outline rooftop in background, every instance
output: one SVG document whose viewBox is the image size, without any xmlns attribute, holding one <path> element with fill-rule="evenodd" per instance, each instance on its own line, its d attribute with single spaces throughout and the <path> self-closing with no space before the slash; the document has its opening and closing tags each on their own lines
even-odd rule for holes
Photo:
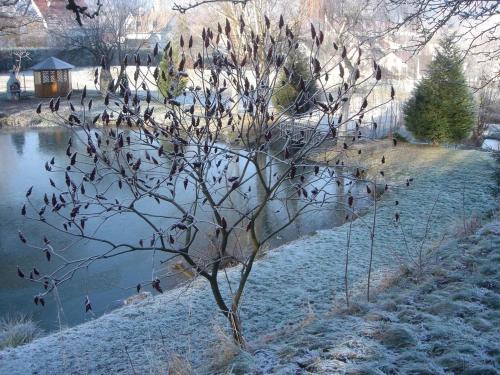
<svg viewBox="0 0 500 375">
<path fill-rule="evenodd" d="M 50 57 L 35 65 L 31 68 L 33 71 L 48 70 L 61 70 L 72 69 L 75 67 L 74 66 L 59 59 L 54 57 Z"/>
</svg>

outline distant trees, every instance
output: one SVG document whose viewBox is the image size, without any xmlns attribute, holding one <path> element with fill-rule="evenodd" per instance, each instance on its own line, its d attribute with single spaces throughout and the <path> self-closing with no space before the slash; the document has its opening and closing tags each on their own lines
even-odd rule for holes
<svg viewBox="0 0 500 375">
<path fill-rule="evenodd" d="M 405 122 L 408 130 L 412 131 L 417 138 L 435 143 L 457 143 L 463 140 L 469 135 L 475 120 L 474 101 L 471 93 L 465 81 L 459 50 L 455 46 L 452 37 L 446 37 L 441 41 L 439 51 L 429 66 L 428 73 L 418 84 L 412 96 L 405 105 L 404 110 Z"/>
<path fill-rule="evenodd" d="M 485 133 L 488 129 L 489 125 L 498 121 L 498 115 L 494 116 L 497 111 L 498 113 L 498 104 L 500 97 L 500 82 L 493 82 L 487 83 L 490 79 L 490 75 L 484 74 L 479 78 L 479 84 L 482 88 L 476 93 L 477 103 L 477 118 L 474 126 L 471 140 L 473 144 L 479 147 L 483 142 Z"/>
<path fill-rule="evenodd" d="M 18 34 L 21 29 L 26 26 L 36 22 L 41 22 L 41 18 L 34 12 L 31 5 L 31 1 L 27 0 L 0 0 L 0 37 L 10 35 Z"/>
<path fill-rule="evenodd" d="M 273 104 L 281 111 L 283 111 L 289 115 L 296 115 L 308 112 L 312 106 L 311 98 L 317 93 L 318 85 L 311 72 L 310 65 L 304 53 L 297 49 L 293 53 L 288 64 L 283 69 L 279 75 L 277 87 L 272 96 Z"/>
<path fill-rule="evenodd" d="M 121 64 L 126 54 L 126 35 L 134 30 L 135 24 L 131 22 L 133 18 L 139 11 L 141 4 L 141 0 L 105 0 L 102 4 L 104 6 L 100 11 L 99 15 L 86 21 L 85 26 L 75 30 L 64 27 L 56 32 L 57 36 L 61 39 L 61 43 L 71 50 L 79 51 L 86 50 L 94 57 L 94 61 L 96 65 L 100 63 L 103 68 L 100 75 L 100 82 L 101 90 L 104 94 L 112 78 L 111 71 L 111 65 L 115 59 Z M 121 82 L 123 72 L 123 68 L 117 80 L 117 82 Z"/>
<path fill-rule="evenodd" d="M 466 55 L 474 56 L 478 61 L 485 63 L 493 62 L 488 79 L 483 85 L 487 84 L 491 81 L 497 81 L 500 77 L 500 71 L 496 63 L 500 57 L 500 24 L 498 20 L 500 5 L 500 1 L 466 0 L 386 0 L 379 3 L 385 5 L 387 14 L 397 14 L 392 27 L 387 31 L 391 32 L 401 28 L 410 27 L 416 30 L 416 34 L 412 39 L 409 48 L 417 52 L 448 26 L 454 26 L 457 31 L 454 35 L 455 43 L 464 47 L 462 52 L 462 58 Z"/>
</svg>

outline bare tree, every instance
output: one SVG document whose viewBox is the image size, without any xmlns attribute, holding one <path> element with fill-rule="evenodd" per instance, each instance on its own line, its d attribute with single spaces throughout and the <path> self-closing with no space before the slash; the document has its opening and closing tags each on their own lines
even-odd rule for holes
<svg viewBox="0 0 500 375">
<path fill-rule="evenodd" d="M 246 5 L 250 0 L 202 0 L 198 1 L 190 2 L 186 3 L 182 3 L 174 2 L 172 9 L 181 13 L 185 13 L 190 10 L 205 4 L 224 3 L 224 2 L 236 4 Z"/>
<path fill-rule="evenodd" d="M 16 76 L 17 77 L 18 77 L 23 63 L 23 60 L 31 60 L 30 55 L 30 54 L 27 50 L 23 49 L 19 50 L 17 50 L 12 52 L 12 54 L 15 59 L 14 69 L 13 70 Z"/>
<path fill-rule="evenodd" d="M 490 123 L 495 123 L 495 114 L 498 110 L 498 103 L 500 99 L 500 82 L 494 82 L 490 84 L 485 84 L 492 78 L 488 75 L 482 75 L 479 82 L 479 86 L 483 88 L 477 92 L 478 109 L 476 122 L 473 128 L 472 140 L 476 146 L 480 147 L 483 142 L 485 133 L 488 129 Z"/>
<path fill-rule="evenodd" d="M 500 34 L 499 30 L 500 20 L 500 3 L 495 0 L 452 0 L 448 1 L 436 0 L 387 0 L 382 3 L 388 10 L 388 14 L 398 14 L 398 18 L 394 22 L 393 26 L 389 28 L 388 33 L 405 27 L 413 28 L 416 32 L 409 48 L 416 52 L 420 51 L 437 33 L 445 27 L 452 27 L 456 28 L 455 37 L 456 42 L 464 46 L 464 56 L 473 55 L 480 61 L 487 62 L 497 62 L 500 57 Z M 500 71 L 497 66 L 487 82 L 500 78 Z"/>
<path fill-rule="evenodd" d="M 380 27 L 381 22 L 384 18 L 371 1 L 327 0 L 308 0 L 305 5 L 309 15 L 325 32 L 327 44 L 333 47 L 326 52 L 340 52 L 344 57 L 342 63 L 339 67 L 339 73 L 346 82 L 354 87 L 353 83 L 359 79 L 360 71 L 374 60 L 373 45 L 378 35 L 376 32 Z M 350 117 L 351 99 L 356 96 L 354 92 L 342 104 L 342 116 L 346 118 Z M 347 130 L 347 124 L 342 130 Z"/>
<path fill-rule="evenodd" d="M 31 8 L 31 0 L 0 0 L 0 36 L 13 35 L 17 34 L 21 28 L 40 21 L 42 20 L 35 14 Z"/>
<path fill-rule="evenodd" d="M 125 57 L 127 46 L 127 36 L 131 33 L 137 32 L 137 26 L 139 19 L 144 22 L 157 25 L 151 20 L 146 20 L 142 14 L 144 1 L 140 0 L 120 0 L 114 1 L 108 0 L 104 0 L 99 16 L 91 19 L 81 28 L 69 28 L 65 27 L 57 28 L 57 35 L 68 48 L 72 50 L 79 51 L 86 50 L 93 56 L 95 64 L 101 64 L 103 68 L 100 75 L 100 83 L 101 91 L 104 93 L 112 79 L 111 70 L 111 65 L 114 61 L 118 61 L 122 65 L 117 79 L 113 84 L 113 88 L 116 89 L 121 81 L 125 67 L 121 63 Z M 154 30 L 152 25 L 147 31 L 152 35 Z M 139 50 L 144 42 L 135 48 Z"/>
<path fill-rule="evenodd" d="M 363 79 L 333 83 L 331 78 L 345 57 L 341 52 L 320 63 L 318 58 L 325 37 L 320 29 L 311 34 L 312 46 L 309 58 L 312 79 L 300 82 L 300 96 L 305 95 L 308 86 L 317 81 L 319 90 L 305 99 L 311 110 L 303 127 L 270 105 L 272 93 L 286 85 L 278 78 L 290 55 L 301 44 L 281 16 L 273 33 L 270 19 L 265 16 L 264 43 L 255 31 L 247 47 L 235 49 L 235 28 L 253 28 L 243 17 L 237 26 L 228 20 L 217 26 L 203 30 L 200 40 L 201 52 L 192 53 L 195 40 L 191 37 L 179 38 L 180 64 L 168 74 L 186 77 L 190 83 L 185 95 L 192 98 L 193 104 L 182 105 L 172 94 L 157 102 L 153 94 L 159 74 L 157 46 L 147 61 L 148 71 L 141 70 L 139 58 L 135 56 L 135 72 L 129 79 L 131 85 L 122 98 L 109 91 L 104 99 L 105 109 L 96 116 L 88 114 L 93 102 L 87 98 L 86 89 L 76 101 L 69 95 L 67 99 L 54 98 L 48 103 L 49 118 L 72 131 L 67 152 L 67 160 L 49 160 L 46 164 L 47 171 L 65 175 L 65 184 L 60 186 L 50 179 L 52 189 L 42 193 L 45 203 L 43 207 L 35 207 L 30 198 L 34 191 L 30 187 L 22 214 L 28 218 L 77 240 L 93 241 L 96 255 L 81 258 L 67 250 L 54 247 L 47 237 L 40 245 L 20 232 L 20 241 L 42 252 L 49 262 L 57 257 L 58 265 L 50 272 L 32 271 L 31 280 L 44 288 L 35 298 L 36 304 L 45 304 L 45 296 L 73 277 L 75 273 L 97 262 L 132 252 L 160 258 L 166 263 L 180 259 L 198 275 L 207 280 L 219 310 L 228 319 L 236 344 L 245 346 L 239 312 L 244 292 L 255 261 L 270 240 L 302 216 L 341 205 L 349 212 L 354 212 L 358 200 L 371 199 L 373 193 L 365 174 L 343 162 L 336 167 L 322 166 L 310 160 L 322 145 L 338 141 L 337 130 L 347 121 L 364 116 L 371 108 L 366 100 L 351 117 L 340 121 L 337 113 L 356 85 L 365 85 L 371 91 L 380 79 L 377 67 Z M 149 231 L 149 236 L 129 242 L 107 236 L 104 227 L 126 215 Z M 138 280 L 137 291 L 148 285 L 162 293 L 162 280 L 170 275 L 167 270 L 153 268 L 151 280 Z M 356 136 L 339 142 L 337 163 L 360 137 Z M 278 208 L 281 213 L 280 220 L 271 228 L 262 225 L 262 219 Z M 227 265 L 238 265 L 239 273 L 237 278 L 224 277 Z M 185 68 L 187 59 L 193 59 L 194 70 L 189 75 Z M 85 296 L 85 309 L 92 310 L 91 296 Z M 157 202 L 157 209 L 143 209 L 148 202 Z M 117 197 L 111 192 L 118 187 L 125 196 Z M 172 46 L 168 45 L 164 54 L 172 57 Z M 183 191 L 189 192 L 189 200 L 180 198 Z M 261 48 L 266 52 L 264 62 L 259 56 Z M 36 112 L 41 113 L 47 106 L 40 104 Z M 302 96 L 292 106 L 305 101 Z M 22 270 L 18 270 L 20 277 L 26 277 Z M 348 188 L 344 195 L 344 183 Z"/>
</svg>

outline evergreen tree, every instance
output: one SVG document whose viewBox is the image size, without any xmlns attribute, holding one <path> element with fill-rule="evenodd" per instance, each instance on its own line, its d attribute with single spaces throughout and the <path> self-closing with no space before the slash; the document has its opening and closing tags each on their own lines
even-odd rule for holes
<svg viewBox="0 0 500 375">
<path fill-rule="evenodd" d="M 455 46 L 452 37 L 446 37 L 441 41 L 439 50 L 429 67 L 427 74 L 418 84 L 412 96 L 405 105 L 404 112 L 406 127 L 413 132 L 417 139 L 429 141 L 436 143 L 457 143 L 465 139 L 469 134 L 474 123 L 474 103 L 472 95 L 466 84 L 459 50 Z"/>
<path fill-rule="evenodd" d="M 174 97 L 179 96 L 184 90 L 187 84 L 187 78 L 179 76 L 178 68 L 181 60 L 177 51 L 172 48 L 171 43 L 168 43 L 161 61 L 159 64 L 159 74 L 157 84 L 158 89 L 164 97 L 169 97 L 169 94 Z"/>
<path fill-rule="evenodd" d="M 297 49 L 293 54 L 289 56 L 288 61 L 278 78 L 278 84 L 272 98 L 274 106 L 290 115 L 296 115 L 305 113 L 310 110 L 313 104 L 313 97 L 318 89 L 316 80 L 312 77 L 310 65 L 306 56 Z"/>
</svg>

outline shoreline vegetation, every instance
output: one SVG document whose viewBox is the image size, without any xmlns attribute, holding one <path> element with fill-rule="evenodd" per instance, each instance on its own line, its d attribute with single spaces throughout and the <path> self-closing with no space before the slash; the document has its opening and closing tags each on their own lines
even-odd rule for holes
<svg viewBox="0 0 500 375">
<path fill-rule="evenodd" d="M 486 244 L 495 244 L 498 239 L 497 221 L 478 234 L 465 233 L 479 238 L 456 246 L 442 241 L 443 236 L 456 237 L 456 229 L 449 233 L 452 226 L 461 227 L 462 216 L 481 218 L 493 215 L 490 192 L 491 158 L 484 152 L 427 147 L 403 144 L 394 149 L 387 145 L 362 154 L 361 158 L 375 161 L 384 153 L 388 164 L 394 171 L 392 178 L 416 177 L 411 186 L 392 189 L 382 198 L 376 243 L 375 278 L 379 287 L 385 284 L 397 288 L 401 302 L 380 312 L 380 299 L 385 300 L 381 293 L 372 304 L 353 302 L 348 310 L 338 299 L 343 295 L 341 276 L 342 258 L 348 224 L 334 229 L 321 231 L 268 252 L 256 265 L 257 271 L 251 279 L 255 286 L 248 294 L 248 301 L 242 308 L 246 324 L 244 328 L 254 349 L 253 355 L 245 354 L 231 346 L 220 321 L 212 316 L 214 306 L 205 296 L 207 285 L 199 279 L 157 297 L 116 310 L 98 319 L 39 339 L 25 346 L 0 352 L 0 371 L 7 373 L 13 369 L 29 373 L 44 369 L 54 374 L 63 374 L 67 366 L 92 372 L 120 370 L 132 374 L 130 360 L 136 370 L 145 371 L 156 366 L 182 365 L 196 370 L 190 373 L 241 373 L 256 371 L 267 373 L 287 373 L 295 368 L 307 369 L 314 373 L 330 373 L 342 368 L 349 369 L 350 374 L 380 373 L 376 369 L 360 371 L 372 355 L 387 352 L 384 359 L 387 363 L 418 364 L 422 361 L 422 333 L 411 331 L 421 318 L 408 316 L 407 322 L 401 307 L 407 295 L 418 293 L 432 281 L 431 295 L 442 292 L 442 278 L 460 269 L 447 269 L 436 274 L 430 271 L 420 284 L 415 285 L 410 273 L 401 273 L 388 258 L 397 259 L 400 265 L 410 264 L 412 253 L 422 236 L 425 220 L 439 191 L 448 191 L 433 212 L 433 232 L 425 242 L 430 254 L 439 254 L 428 258 L 431 271 L 441 266 L 445 258 L 454 259 L 470 252 L 473 260 L 487 266 L 487 258 L 482 259 Z M 366 260 L 366 236 L 362 219 L 352 223 L 352 250 L 359 263 L 351 265 L 350 275 L 352 287 L 364 287 L 362 275 Z M 498 353 L 474 353 L 485 348 L 480 346 L 472 353 L 466 353 L 472 372 L 475 365 L 483 365 L 479 373 L 491 374 L 491 361 L 498 361 Z M 438 358 L 419 373 L 440 373 L 436 367 L 456 366 L 463 352 L 458 348 L 455 356 L 447 366 L 444 352 L 432 353 Z M 483 282 L 493 304 L 498 298 L 495 274 L 480 271 L 481 275 L 470 283 Z M 395 199 L 400 200 L 397 210 L 406 229 L 410 247 L 404 249 L 401 236 L 393 221 Z M 292 284 L 288 295 L 277 295 L 268 288 L 280 283 Z M 484 332 L 493 332 L 484 321 L 493 317 L 486 317 L 475 323 L 467 322 L 467 328 L 484 325 Z M 448 312 L 455 311 L 456 305 L 468 312 L 467 302 L 452 300 Z M 429 312 L 434 304 L 426 300 L 427 306 L 421 314 L 431 314 L 442 320 L 441 311 Z M 468 186 L 469 203 L 462 202 L 463 186 Z M 213 340 L 223 347 L 222 354 L 207 349 L 215 345 Z M 443 257 L 437 250 L 444 246 L 462 251 L 445 251 Z M 489 250 L 490 262 L 498 262 L 498 255 Z M 190 308 L 193 304 L 206 306 L 194 312 Z M 368 331 L 360 332 L 352 327 L 364 325 Z M 368 348 L 366 340 L 375 340 L 374 348 Z M 203 331 L 219 332 L 214 339 Z M 330 257 L 333 249 L 339 252 L 339 257 Z M 207 362 L 213 362 L 218 368 L 207 368 Z M 266 303 L 255 303 L 260 298 L 271 300 Z M 179 343 L 179 335 L 190 338 Z M 228 277 L 238 269 L 228 269 Z M 415 358 L 403 359 L 405 353 Z M 265 306 L 271 310 L 262 315 Z M 467 288 L 464 293 L 474 293 Z M 145 351 L 152 355 L 143 357 Z M 457 336 L 454 330 L 450 337 Z"/>
</svg>

